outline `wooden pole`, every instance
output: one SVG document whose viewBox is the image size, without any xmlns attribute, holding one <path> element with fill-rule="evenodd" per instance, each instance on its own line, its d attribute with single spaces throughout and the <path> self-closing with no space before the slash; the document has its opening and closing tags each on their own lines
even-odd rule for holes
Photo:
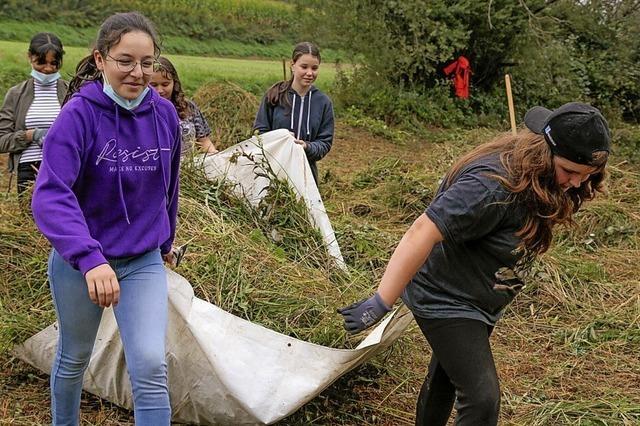
<svg viewBox="0 0 640 426">
<path fill-rule="evenodd" d="M 283 75 L 283 80 L 287 81 L 286 65 L 286 61 L 283 57 L 282 61 Z"/>
<path fill-rule="evenodd" d="M 513 135 L 517 134 L 515 115 L 511 86 L 510 74 L 505 74 L 505 81 L 508 104 L 511 127 Z"/>
</svg>

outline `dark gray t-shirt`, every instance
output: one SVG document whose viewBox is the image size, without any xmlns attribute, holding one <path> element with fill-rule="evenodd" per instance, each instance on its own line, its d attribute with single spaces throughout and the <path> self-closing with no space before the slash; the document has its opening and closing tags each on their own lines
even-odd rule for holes
<svg viewBox="0 0 640 426">
<path fill-rule="evenodd" d="M 511 301 L 519 289 L 506 288 L 496 284 L 495 274 L 502 268 L 514 269 L 520 255 L 516 250 L 521 240 L 514 234 L 523 226 L 525 215 L 522 206 L 509 200 L 510 192 L 490 175 L 506 175 L 497 155 L 482 159 L 465 167 L 453 183 L 446 189 L 444 181 L 434 199 L 425 212 L 442 233 L 444 240 L 435 246 L 427 260 L 408 285 L 403 295 L 403 300 L 416 316 L 427 319 L 448 318 L 467 318 L 479 320 L 492 325 L 499 319 L 505 306 Z"/>
</svg>

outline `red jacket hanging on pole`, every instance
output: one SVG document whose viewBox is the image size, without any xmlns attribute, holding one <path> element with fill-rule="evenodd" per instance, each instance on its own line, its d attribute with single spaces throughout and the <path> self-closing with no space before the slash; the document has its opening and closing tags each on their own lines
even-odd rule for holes
<svg viewBox="0 0 640 426">
<path fill-rule="evenodd" d="M 453 73 L 456 73 L 453 77 L 456 97 L 464 98 L 469 98 L 469 81 L 471 70 L 469 61 L 465 56 L 460 56 L 457 60 L 445 67 L 443 71 L 448 76 Z"/>
</svg>

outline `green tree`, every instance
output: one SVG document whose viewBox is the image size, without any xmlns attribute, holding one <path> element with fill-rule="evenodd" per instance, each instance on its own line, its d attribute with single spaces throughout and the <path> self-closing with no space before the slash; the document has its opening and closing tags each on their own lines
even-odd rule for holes
<svg viewBox="0 0 640 426">
<path fill-rule="evenodd" d="M 317 0 L 297 3 L 307 12 L 299 15 L 310 19 L 307 27 L 315 30 L 308 35 L 326 46 L 348 46 L 354 54 L 352 61 L 359 66 L 353 76 L 342 80 L 338 97 L 388 121 L 397 121 L 399 116 L 410 114 L 431 119 L 440 107 L 449 115 L 468 116 L 470 112 L 503 115 L 503 74 L 508 71 L 514 78 L 514 90 L 521 110 L 537 103 L 553 107 L 570 100 L 581 100 L 593 103 L 607 110 L 612 115 L 638 120 L 639 114 L 640 79 L 637 64 L 640 48 L 640 0 L 483 0 L 438 0 L 405 2 L 393 0 Z M 472 69 L 472 98 L 466 103 L 452 103 L 442 96 L 442 67 L 462 54 L 470 58 Z"/>
</svg>

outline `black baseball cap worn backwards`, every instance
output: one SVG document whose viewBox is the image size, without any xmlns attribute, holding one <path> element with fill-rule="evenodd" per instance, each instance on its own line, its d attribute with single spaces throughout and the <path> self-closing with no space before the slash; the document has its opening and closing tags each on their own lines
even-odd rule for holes
<svg viewBox="0 0 640 426">
<path fill-rule="evenodd" d="M 591 165 L 593 161 L 593 153 L 600 151 L 610 152 L 611 135 L 607 122 L 598 109 L 587 104 L 576 102 L 570 102 L 552 111 L 540 106 L 532 107 L 525 115 L 524 121 L 526 126 L 533 132 L 544 136 L 554 155 L 560 156 L 579 164 Z"/>
</svg>

